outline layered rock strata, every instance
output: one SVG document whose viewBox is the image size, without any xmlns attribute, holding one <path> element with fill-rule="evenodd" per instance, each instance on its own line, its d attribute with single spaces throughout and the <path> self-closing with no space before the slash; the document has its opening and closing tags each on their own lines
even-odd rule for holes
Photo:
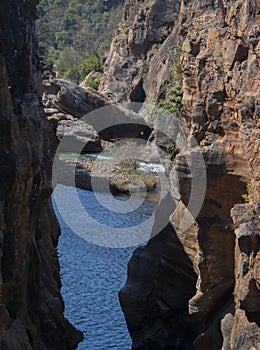
<svg viewBox="0 0 260 350">
<path fill-rule="evenodd" d="M 190 170 L 187 161 L 189 154 L 181 149 L 175 151 L 174 165 L 179 177 L 181 200 L 177 207 L 168 212 L 169 223 L 161 233 L 150 241 L 148 245 L 137 250 L 129 263 L 127 283 L 119 294 L 129 330 L 133 340 L 133 349 L 161 349 L 232 350 L 257 349 L 259 345 L 260 299 L 259 272 L 259 252 L 260 158 L 259 154 L 260 124 L 260 56 L 259 52 L 260 24 L 260 9 L 258 0 L 202 1 L 130 1 L 126 2 L 125 19 L 115 36 L 105 68 L 105 72 L 100 88 L 106 95 L 119 101 L 127 100 L 151 103 L 164 98 L 168 88 L 174 87 L 178 79 L 174 65 L 180 61 L 183 98 L 183 123 L 196 140 L 197 146 L 191 144 L 190 155 L 199 149 L 206 164 L 207 184 L 204 202 L 195 223 L 191 217 L 189 229 L 184 232 L 180 229 L 183 212 L 189 201 L 191 190 Z"/>
<path fill-rule="evenodd" d="M 150 1 L 127 0 L 125 7 L 125 19 L 115 34 L 111 49 L 104 67 L 104 72 L 99 89 L 106 97 L 116 102 L 124 102 L 127 100 L 135 102 L 144 102 L 146 99 L 146 93 L 144 89 L 145 79 L 149 70 L 151 60 L 154 54 L 162 44 L 169 36 L 175 23 L 177 22 L 177 14 L 179 13 L 180 5 L 179 1 L 169 1 L 171 0 L 160 1 L 148 0 Z M 154 77 L 158 73 L 153 71 Z"/>
<path fill-rule="evenodd" d="M 59 266 L 56 248 L 60 231 L 51 203 L 52 184 L 51 180 L 53 156 L 56 148 L 56 139 L 52 128 L 44 114 L 41 102 L 41 82 L 35 40 L 34 23 L 37 1 L 15 1 L 2 1 L 3 10 L 0 14 L 0 60 L 1 64 L 0 83 L 0 242 L 0 348 L 4 350 L 35 349 L 47 350 L 75 349 L 82 336 L 63 316 L 64 306 L 60 292 L 61 284 L 59 273 Z"/>
</svg>

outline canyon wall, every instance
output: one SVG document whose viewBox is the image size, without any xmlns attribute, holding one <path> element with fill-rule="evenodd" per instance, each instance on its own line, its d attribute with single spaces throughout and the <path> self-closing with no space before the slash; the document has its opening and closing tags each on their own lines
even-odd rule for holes
<svg viewBox="0 0 260 350">
<path fill-rule="evenodd" d="M 169 211 L 169 224 L 145 246 L 136 250 L 129 264 L 127 281 L 120 293 L 120 299 L 135 350 L 153 349 L 240 350 L 259 348 L 260 296 L 260 255 L 259 250 L 260 216 L 260 63 L 260 5 L 258 0 L 194 1 L 127 0 L 125 10 L 125 18 L 115 35 L 105 67 L 100 89 L 106 96 L 119 102 L 128 101 L 155 103 L 165 100 L 169 89 L 173 87 L 181 80 L 182 100 L 183 106 L 180 117 L 197 142 L 206 164 L 207 184 L 204 202 L 195 223 L 183 234 L 179 226 L 183 210 L 189 201 L 190 191 L 190 179 L 188 166 L 186 161 L 187 155 L 180 149 L 175 152 L 174 166 L 179 176 L 181 199 L 175 210 Z M 179 63 L 181 67 L 181 74 L 176 71 Z"/>
<path fill-rule="evenodd" d="M 75 349 L 82 336 L 63 316 L 64 306 L 60 293 L 61 284 L 59 274 L 59 266 L 56 249 L 59 235 L 59 226 L 54 213 L 50 198 L 52 190 L 51 176 L 52 172 L 52 162 L 56 146 L 56 139 L 52 128 L 43 112 L 41 101 L 41 83 L 34 28 L 37 1 L 9 1 L 5 0 L 1 3 L 2 9 L 0 16 L 0 123 L 0 348 L 4 350 L 35 349 L 62 350 Z"/>
</svg>

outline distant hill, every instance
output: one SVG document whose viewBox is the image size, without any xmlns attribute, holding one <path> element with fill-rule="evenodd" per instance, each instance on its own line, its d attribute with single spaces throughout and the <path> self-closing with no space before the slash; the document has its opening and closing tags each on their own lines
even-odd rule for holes
<svg viewBox="0 0 260 350">
<path fill-rule="evenodd" d="M 122 18 L 124 5 L 124 0 L 40 0 L 38 8 L 38 17 L 37 26 L 40 55 L 45 63 L 55 63 L 59 76 L 78 82 L 82 80 L 91 70 L 102 71 L 102 65 L 101 61 L 109 47 L 114 32 Z"/>
</svg>

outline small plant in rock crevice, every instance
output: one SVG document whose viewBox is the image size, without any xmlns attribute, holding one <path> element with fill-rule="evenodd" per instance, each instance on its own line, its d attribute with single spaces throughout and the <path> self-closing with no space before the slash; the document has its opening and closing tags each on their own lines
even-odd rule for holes
<svg viewBox="0 0 260 350">
<path fill-rule="evenodd" d="M 246 189 L 247 192 L 244 194 L 242 194 L 242 198 L 243 198 L 245 203 L 249 203 L 250 202 L 251 190 L 251 184 L 247 184 Z"/>
<path fill-rule="evenodd" d="M 182 114 L 183 110 L 182 98 L 183 94 L 181 86 L 177 85 L 166 90 L 166 96 L 165 100 L 162 100 L 157 103 L 157 106 L 173 114 L 178 117 Z"/>
<path fill-rule="evenodd" d="M 173 61 L 172 68 L 172 73 L 168 83 L 167 84 L 165 95 L 165 98 L 157 102 L 157 106 L 169 112 L 169 113 L 173 113 L 176 117 L 180 117 L 184 110 L 184 108 L 182 102 L 183 93 L 182 80 L 182 69 L 180 59 L 178 58 Z"/>
</svg>

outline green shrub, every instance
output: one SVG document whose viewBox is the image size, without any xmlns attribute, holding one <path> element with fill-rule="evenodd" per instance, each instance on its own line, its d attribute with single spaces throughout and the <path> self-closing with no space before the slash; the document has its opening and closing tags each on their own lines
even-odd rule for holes
<svg viewBox="0 0 260 350">
<path fill-rule="evenodd" d="M 66 78 L 76 82 L 79 82 L 80 78 L 80 75 L 78 67 L 82 59 L 79 53 L 74 49 L 70 47 L 71 48 L 66 48 L 61 52 L 58 60 L 56 66 L 59 79 L 60 78 Z"/>
<path fill-rule="evenodd" d="M 179 58 L 177 59 L 173 62 L 173 72 L 172 70 L 173 78 L 174 80 L 177 85 L 182 85 L 182 71 L 181 62 Z"/>
<path fill-rule="evenodd" d="M 88 57 L 79 65 L 79 72 L 82 79 L 86 76 L 91 72 L 93 71 L 97 72 L 101 72 L 102 71 L 102 67 L 100 59 L 97 55 L 92 55 Z"/>
<path fill-rule="evenodd" d="M 60 53 L 59 58 L 56 65 L 58 76 L 60 78 L 65 78 L 78 83 L 82 81 L 90 72 L 95 71 L 102 71 L 102 68 L 100 58 L 96 55 L 92 55 L 84 59 L 82 57 L 78 51 L 71 47 L 70 48 L 66 48 Z"/>
<path fill-rule="evenodd" d="M 64 30 L 65 31 L 62 31 L 55 33 L 55 42 L 59 45 L 63 46 L 67 45 L 71 45 L 72 43 L 72 39 L 69 33 L 70 32 L 68 32 Z"/>
<path fill-rule="evenodd" d="M 90 87 L 96 90 L 98 90 L 100 83 L 100 77 L 94 76 L 90 76 L 86 81 L 85 87 L 86 85 L 86 87 Z"/>
<path fill-rule="evenodd" d="M 242 194 L 242 198 L 244 199 L 245 203 L 249 203 L 250 202 L 251 188 L 251 184 L 247 184 L 246 188 L 247 192 L 244 194 Z"/>
<path fill-rule="evenodd" d="M 55 48 L 49 48 L 47 52 L 45 58 L 47 64 L 55 62 L 59 59 L 60 53 L 60 51 L 58 50 L 53 49 Z"/>
<path fill-rule="evenodd" d="M 183 86 L 178 85 L 168 89 L 166 93 L 166 97 L 165 100 L 162 100 L 157 103 L 157 106 L 179 117 L 183 111 L 182 96 L 183 96 L 182 87 Z"/>
<path fill-rule="evenodd" d="M 173 61 L 172 70 L 172 76 L 170 76 L 170 82 L 167 83 L 168 87 L 166 90 L 165 98 L 157 103 L 157 106 L 173 114 L 178 117 L 183 113 L 184 107 L 183 109 L 182 99 L 183 95 L 182 80 L 183 80 L 182 75 L 182 70 L 181 63 L 179 58 L 177 58 Z"/>
</svg>

